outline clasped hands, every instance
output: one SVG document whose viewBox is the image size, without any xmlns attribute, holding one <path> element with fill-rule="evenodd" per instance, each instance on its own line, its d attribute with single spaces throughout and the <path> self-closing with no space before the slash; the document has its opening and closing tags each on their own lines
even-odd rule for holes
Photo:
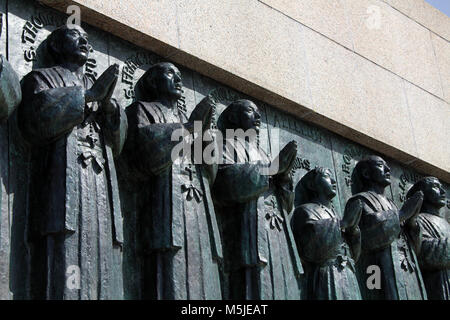
<svg viewBox="0 0 450 320">
<path fill-rule="evenodd" d="M 111 98 L 115 88 L 118 79 L 119 73 L 119 64 L 114 64 L 109 66 L 93 84 L 90 89 L 86 90 L 85 95 L 85 99 L 86 103 L 95 101 L 100 102 L 101 111 L 108 115 L 115 113 L 116 109 L 116 104 L 112 102 Z"/>
</svg>

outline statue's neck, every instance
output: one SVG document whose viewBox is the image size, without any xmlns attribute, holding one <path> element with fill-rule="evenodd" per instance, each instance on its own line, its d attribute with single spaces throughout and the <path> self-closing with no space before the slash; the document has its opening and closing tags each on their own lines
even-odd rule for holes
<svg viewBox="0 0 450 320">
<path fill-rule="evenodd" d="M 82 65 L 75 63 L 68 62 L 60 64 L 60 66 L 68 70 L 77 75 L 80 79 L 83 77 L 84 73 L 84 64 Z"/>
<path fill-rule="evenodd" d="M 384 196 L 384 194 L 386 186 L 378 185 L 380 184 L 372 184 L 365 190 L 367 191 L 371 191 L 377 194 Z"/>
<path fill-rule="evenodd" d="M 422 205 L 421 211 L 422 213 L 426 213 L 441 217 L 443 217 L 443 213 L 441 213 L 441 207 L 437 207 L 430 204 L 431 203 L 425 203 L 425 201 Z"/>
<path fill-rule="evenodd" d="M 172 99 L 168 97 L 161 97 L 156 100 L 156 101 L 164 106 L 169 109 L 173 109 L 177 108 L 177 103 L 178 99 Z"/>
<path fill-rule="evenodd" d="M 327 208 L 330 209 L 331 207 L 331 199 L 328 199 L 330 198 L 323 195 L 318 195 L 312 199 L 312 202 L 315 203 L 322 205 Z"/>
</svg>

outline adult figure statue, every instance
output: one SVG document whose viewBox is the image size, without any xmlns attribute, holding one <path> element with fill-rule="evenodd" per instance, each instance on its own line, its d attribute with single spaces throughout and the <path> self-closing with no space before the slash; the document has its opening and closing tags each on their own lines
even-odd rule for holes
<svg viewBox="0 0 450 320">
<path fill-rule="evenodd" d="M 31 249 L 31 297 L 39 299 L 123 299 L 122 268 L 122 221 L 114 159 L 120 153 L 126 136 L 127 124 L 126 114 L 111 96 L 118 78 L 118 65 L 112 65 L 94 82 L 84 74 L 83 69 L 91 49 L 86 32 L 78 25 L 64 25 L 51 33 L 46 40 L 46 48 L 53 63 L 51 67 L 32 71 L 24 77 L 22 85 L 23 100 L 19 110 L 19 124 L 24 137 L 30 143 L 31 155 L 30 212 L 28 226 L 28 239 Z"/>
<path fill-rule="evenodd" d="M 19 104 L 21 100 L 22 94 L 19 79 L 16 73 L 4 56 L 0 53 L 0 122 L 5 122 L 11 114 Z"/>
<path fill-rule="evenodd" d="M 294 196 L 291 172 L 297 151 L 297 145 L 293 140 L 283 148 L 277 158 L 279 166 L 274 165 L 268 155 L 259 148 L 257 136 L 261 119 L 257 106 L 249 100 L 238 100 L 231 103 L 220 115 L 217 125 L 223 136 L 223 163 L 220 164 L 214 187 L 215 201 L 221 216 L 221 227 L 224 239 L 225 281 L 231 299 L 301 299 L 300 276 L 303 271 L 288 220 L 288 214 L 292 211 Z M 239 130 L 248 133 L 248 138 L 238 135 Z M 230 137 L 226 132 L 231 130 L 237 134 Z"/>
<path fill-rule="evenodd" d="M 450 225 L 445 218 L 445 213 L 442 209 L 446 203 L 445 191 L 437 178 L 429 176 L 421 179 L 413 185 L 407 194 L 407 198 L 412 197 L 416 192 L 421 191 L 424 195 L 424 199 L 417 220 L 419 228 L 414 236 L 420 240 L 417 250 L 417 254 L 423 278 L 429 299 L 436 300 L 450 300 Z"/>
<path fill-rule="evenodd" d="M 353 206 L 355 201 L 362 201 L 363 209 L 359 225 L 361 233 L 361 254 L 357 267 L 363 298 L 369 300 L 375 299 L 380 300 L 384 299 L 391 300 L 417 300 L 426 299 L 426 293 L 421 274 L 414 249 L 415 243 L 410 236 L 410 232 L 417 227 L 416 218 L 423 199 L 423 194 L 419 192 L 415 193 L 400 209 L 389 199 L 385 195 L 385 188 L 390 185 L 390 168 L 382 158 L 377 156 L 370 156 L 358 162 L 352 173 L 352 190 L 353 196 L 347 201 L 347 207 Z"/>
<path fill-rule="evenodd" d="M 294 212 L 291 223 L 298 250 L 303 263 L 307 280 L 306 290 L 308 299 L 329 300 L 362 300 L 356 273 L 355 264 L 359 257 L 361 246 L 360 231 L 358 225 L 362 211 L 362 203 L 357 201 L 353 202 L 353 206 L 346 208 L 342 220 L 335 211 L 331 201 L 336 195 L 337 189 L 336 182 L 330 170 L 322 167 L 317 167 L 311 170 L 302 177 L 296 190 L 296 201 L 299 205 Z"/>
<path fill-rule="evenodd" d="M 14 137 L 9 133 L 11 126 L 7 121 L 20 102 L 22 93 L 18 76 L 4 55 L 0 54 L 0 234 L 0 248 L 0 274 L 3 274 L 0 278 L 0 299 L 9 299 L 12 290 L 14 292 L 15 285 L 11 279 L 13 278 L 11 265 L 14 264 L 14 257 L 10 257 L 14 254 L 14 247 L 12 237 L 14 231 L 9 222 L 11 223 L 8 196 L 12 193 L 11 186 L 10 146 L 10 142 Z M 2 25 L 2 16 L 0 13 L 0 29 Z"/>
<path fill-rule="evenodd" d="M 137 85 L 137 92 L 141 94 L 138 100 L 126 109 L 129 123 L 129 133 L 125 148 L 130 177 L 137 180 L 141 186 L 138 195 L 138 219 L 141 230 L 139 238 L 143 247 L 143 273 L 142 294 L 144 299 L 222 299 L 219 266 L 222 255 L 221 243 L 209 187 L 215 175 L 214 167 L 205 163 L 195 164 L 189 152 L 181 153 L 174 152 L 176 146 L 182 144 L 179 133 L 184 131 L 188 140 L 193 137 L 194 121 L 201 121 L 200 131 L 209 129 L 211 121 L 213 101 L 208 97 L 198 103 L 189 118 L 177 103 L 182 97 L 182 80 L 180 71 L 173 63 L 163 62 L 152 65 L 140 79 Z M 192 139 L 184 144 L 190 151 Z"/>
</svg>

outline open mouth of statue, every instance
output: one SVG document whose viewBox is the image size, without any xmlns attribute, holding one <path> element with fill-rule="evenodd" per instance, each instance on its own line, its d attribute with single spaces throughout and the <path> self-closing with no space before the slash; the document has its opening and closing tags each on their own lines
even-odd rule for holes
<svg viewBox="0 0 450 320">
<path fill-rule="evenodd" d="M 86 53 L 90 52 L 89 51 L 88 47 L 84 46 L 83 46 L 79 48 L 80 52 Z"/>
</svg>

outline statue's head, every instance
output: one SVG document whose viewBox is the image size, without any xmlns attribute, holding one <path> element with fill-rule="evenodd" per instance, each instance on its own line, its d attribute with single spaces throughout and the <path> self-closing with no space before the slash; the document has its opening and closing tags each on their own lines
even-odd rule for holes
<svg viewBox="0 0 450 320">
<path fill-rule="evenodd" d="M 408 198 L 412 197 L 417 191 L 422 191 L 424 195 L 423 205 L 427 205 L 431 206 L 435 208 L 442 208 L 446 203 L 445 191 L 442 186 L 441 182 L 435 177 L 429 176 L 421 179 L 414 184 L 409 190 L 406 196 Z"/>
<path fill-rule="evenodd" d="M 257 107 L 252 101 L 243 99 L 232 102 L 221 114 L 217 122 L 218 129 L 224 132 L 227 129 L 241 129 L 245 131 L 249 129 L 255 129 L 258 133 L 261 122 L 261 116 Z"/>
<path fill-rule="evenodd" d="M 154 101 L 162 98 L 172 100 L 177 100 L 181 98 L 183 92 L 182 87 L 183 85 L 180 71 L 174 64 L 167 62 L 160 62 L 162 63 L 157 63 L 151 66 L 140 79 L 137 84 L 137 88 L 139 92 L 139 99 L 147 101 Z"/>
<path fill-rule="evenodd" d="M 324 197 L 330 200 L 336 196 L 337 190 L 336 180 L 335 180 L 332 172 L 330 169 L 321 167 L 316 167 L 305 174 L 300 180 L 296 188 L 296 193 L 295 198 L 296 206 L 311 202 L 311 201 L 320 196 Z"/>
<path fill-rule="evenodd" d="M 381 157 L 372 155 L 365 158 L 359 161 L 355 167 L 352 174 L 352 193 L 355 194 L 360 192 L 365 191 L 369 188 L 374 185 L 380 186 L 384 188 L 391 184 L 390 177 L 390 168 L 385 161 Z"/>
<path fill-rule="evenodd" d="M 52 59 L 56 64 L 67 63 L 73 63 L 78 64 L 81 66 L 85 64 L 88 58 L 91 47 L 88 41 L 88 36 L 84 29 L 77 25 L 63 25 L 52 32 L 47 39 L 47 49 Z"/>
</svg>

